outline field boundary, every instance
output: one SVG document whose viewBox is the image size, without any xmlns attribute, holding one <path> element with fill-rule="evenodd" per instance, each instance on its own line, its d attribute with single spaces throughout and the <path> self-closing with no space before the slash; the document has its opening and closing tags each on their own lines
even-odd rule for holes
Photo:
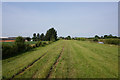
<svg viewBox="0 0 120 80">
<path fill-rule="evenodd" d="M 59 61 L 64 50 L 64 46 L 61 51 L 60 52 L 60 53 L 55 61 L 51 67 L 49 71 L 47 77 L 46 75 L 46 79 L 47 79 L 51 76 L 53 68 L 55 68 Z"/>
<path fill-rule="evenodd" d="M 44 56 L 46 55 L 48 51 L 46 52 L 41 56 L 35 60 L 30 64 L 26 67 L 25 67 L 17 73 L 12 76 L 10 80 L 14 78 L 16 76 L 22 73 L 27 69 L 33 65 Z"/>
</svg>

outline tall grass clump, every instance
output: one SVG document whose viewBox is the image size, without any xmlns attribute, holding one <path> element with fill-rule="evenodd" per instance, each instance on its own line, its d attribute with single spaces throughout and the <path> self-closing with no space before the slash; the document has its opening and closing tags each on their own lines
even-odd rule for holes
<svg viewBox="0 0 120 80">
<path fill-rule="evenodd" d="M 35 47 L 44 46 L 48 44 L 50 44 L 50 43 L 39 41 L 35 44 L 37 46 Z"/>
<path fill-rule="evenodd" d="M 76 38 L 76 40 L 85 41 L 86 41 L 86 38 Z"/>
<path fill-rule="evenodd" d="M 120 39 L 105 39 L 104 42 L 105 44 L 109 44 L 120 45 Z"/>
</svg>

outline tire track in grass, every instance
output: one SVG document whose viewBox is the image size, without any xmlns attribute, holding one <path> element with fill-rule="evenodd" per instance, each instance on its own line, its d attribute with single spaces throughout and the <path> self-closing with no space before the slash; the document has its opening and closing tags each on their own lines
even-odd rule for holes
<svg viewBox="0 0 120 80">
<path fill-rule="evenodd" d="M 29 68 L 32 66 L 43 57 L 47 54 L 49 50 L 48 49 L 45 53 L 35 60 L 27 66 L 25 67 L 21 70 L 15 74 L 10 78 L 7 78 L 10 80 L 14 78 L 18 75 L 19 75 L 24 72 Z M 55 48 L 54 46 L 53 48 Z"/>
<path fill-rule="evenodd" d="M 17 73 L 13 75 L 10 79 L 11 80 L 16 76 L 22 73 L 26 70 L 33 65 L 39 60 L 46 55 L 48 51 L 46 52 L 41 56 L 35 60 L 30 64 L 26 67 L 21 70 Z"/>
<path fill-rule="evenodd" d="M 55 68 L 59 61 L 64 50 L 64 47 L 63 47 L 60 53 L 55 61 L 51 67 L 49 71 L 47 77 L 46 75 L 46 79 L 47 79 L 51 76 L 53 68 Z"/>
</svg>

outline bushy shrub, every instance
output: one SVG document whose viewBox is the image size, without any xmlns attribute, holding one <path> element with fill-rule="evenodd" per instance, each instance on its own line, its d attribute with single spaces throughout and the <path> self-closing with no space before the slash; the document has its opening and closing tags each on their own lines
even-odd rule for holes
<svg viewBox="0 0 120 80">
<path fill-rule="evenodd" d="M 34 48 L 36 47 L 36 44 L 32 44 L 31 47 Z"/>
<path fill-rule="evenodd" d="M 12 46 L 4 44 L 2 46 L 2 56 L 3 58 L 10 57 L 18 53 L 18 49 L 17 49 L 16 45 L 12 45 Z"/>
<path fill-rule="evenodd" d="M 20 36 L 16 38 L 15 43 L 15 44 L 18 49 L 18 51 L 21 51 L 25 49 L 25 41 L 23 37 Z"/>
<path fill-rule="evenodd" d="M 46 45 L 48 43 L 44 42 L 43 41 L 43 45 Z"/>
<path fill-rule="evenodd" d="M 100 42 L 104 42 L 105 39 L 99 39 Z"/>
<path fill-rule="evenodd" d="M 2 55 L 4 59 L 4 56 L 6 56 L 6 57 L 12 54 L 12 46 L 6 45 L 3 44 L 2 47 Z"/>
<path fill-rule="evenodd" d="M 85 41 L 87 39 L 85 38 L 75 38 L 75 40 Z"/>
<path fill-rule="evenodd" d="M 120 39 L 106 39 L 105 38 L 104 43 L 109 44 L 111 44 L 120 45 Z"/>
<path fill-rule="evenodd" d="M 87 41 L 93 42 L 94 37 L 88 37 L 90 38 L 86 38 L 86 42 Z"/>
<path fill-rule="evenodd" d="M 42 46 L 44 46 L 48 43 L 44 42 L 43 41 Z"/>
<path fill-rule="evenodd" d="M 24 50 L 28 50 L 27 51 L 31 49 L 32 49 L 32 45 L 31 47 L 30 44 L 26 44 L 25 47 L 26 49 Z"/>
<path fill-rule="evenodd" d="M 25 43 L 22 37 L 17 37 L 15 43 L 12 45 L 2 44 L 2 55 L 3 59 L 13 56 L 14 56 L 22 52 L 27 51 L 33 48 L 39 47 L 40 46 L 44 46 L 48 44 L 49 43 L 52 43 L 52 41 L 48 42 L 48 43 L 46 42 L 39 41 L 35 44 L 29 45 L 31 44 L 25 44 Z"/>
<path fill-rule="evenodd" d="M 85 41 L 87 39 L 84 38 L 80 38 L 81 41 Z"/>
<path fill-rule="evenodd" d="M 42 43 L 43 42 L 39 41 L 35 44 L 36 46 L 37 47 L 42 46 Z"/>
<path fill-rule="evenodd" d="M 98 42 L 98 38 L 94 38 L 93 41 Z"/>
<path fill-rule="evenodd" d="M 51 44 L 52 42 L 53 41 L 49 41 L 48 44 Z"/>
</svg>

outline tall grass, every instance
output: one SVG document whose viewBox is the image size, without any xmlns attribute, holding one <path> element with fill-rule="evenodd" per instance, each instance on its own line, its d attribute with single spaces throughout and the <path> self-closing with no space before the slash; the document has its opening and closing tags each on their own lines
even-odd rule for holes
<svg viewBox="0 0 120 80">
<path fill-rule="evenodd" d="M 98 41 L 101 41 L 105 43 L 105 44 L 109 44 L 120 45 L 120 39 L 101 39 Z"/>
<path fill-rule="evenodd" d="M 44 46 L 48 44 L 50 44 L 44 41 L 39 41 L 37 42 L 25 42 L 24 47 L 24 49 L 22 46 L 20 50 L 17 45 L 13 42 L 9 43 L 3 43 L 2 46 L 2 55 L 3 59 L 4 59 L 15 56 L 19 54 L 27 51 L 37 47 Z"/>
</svg>

